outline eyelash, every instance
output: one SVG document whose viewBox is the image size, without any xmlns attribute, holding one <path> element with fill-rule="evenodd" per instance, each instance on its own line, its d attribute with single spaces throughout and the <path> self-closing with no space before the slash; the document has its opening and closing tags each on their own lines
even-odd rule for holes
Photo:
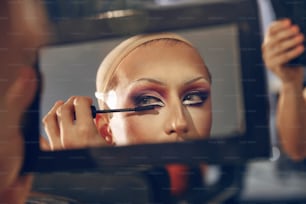
<svg viewBox="0 0 306 204">
<path fill-rule="evenodd" d="M 203 105 L 206 101 L 209 95 L 209 92 L 205 91 L 191 91 L 184 95 L 182 99 L 184 105 L 189 106 L 199 106 Z M 159 98 L 155 96 L 143 94 L 133 98 L 133 102 L 135 106 L 155 105 L 161 107 L 165 106 L 164 105 L 164 102 Z M 190 100 L 189 102 L 185 102 L 185 100 Z M 191 101 L 194 100 L 196 101 Z"/>
<path fill-rule="evenodd" d="M 161 107 L 165 105 L 164 104 L 162 100 L 155 96 L 149 95 L 138 95 L 140 96 L 136 96 L 133 100 L 134 104 L 137 108 L 137 106 L 154 105 L 159 106 Z M 149 102 L 147 101 L 150 100 L 155 100 L 153 101 Z"/>
<path fill-rule="evenodd" d="M 185 96 L 184 94 L 183 100 L 183 104 L 185 105 L 192 106 L 199 106 L 203 105 L 206 101 L 209 95 L 210 94 L 206 91 L 190 91 L 192 92 L 188 92 Z M 185 100 L 195 100 L 197 101 L 193 101 L 186 103 L 184 103 Z M 198 97 L 195 99 L 189 98 L 191 97 L 189 96 L 194 97 Z"/>
</svg>

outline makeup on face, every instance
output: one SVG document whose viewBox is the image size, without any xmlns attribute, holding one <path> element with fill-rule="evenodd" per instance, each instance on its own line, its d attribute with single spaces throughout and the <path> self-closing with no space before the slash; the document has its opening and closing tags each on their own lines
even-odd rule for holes
<svg viewBox="0 0 306 204">
<path fill-rule="evenodd" d="M 127 99 L 135 106 L 148 106 L 153 105 L 156 107 L 161 107 L 165 106 L 167 100 L 170 94 L 171 88 L 161 81 L 154 79 L 146 78 L 142 78 L 131 83 L 130 87 L 128 89 Z M 205 78 L 201 77 L 197 77 L 193 79 L 182 84 L 182 87 L 177 88 L 176 92 L 181 101 L 183 105 L 188 106 L 196 107 L 202 106 L 210 95 L 210 84 Z"/>
<path fill-rule="evenodd" d="M 107 105 L 110 109 L 154 105 L 154 110 L 135 114 L 115 114 L 110 118 L 109 122 L 113 135 L 120 145 L 127 144 L 153 143 L 177 141 L 180 139 L 186 140 L 194 138 L 203 138 L 209 135 L 211 124 L 211 83 L 210 76 L 204 63 L 197 53 L 195 49 L 189 47 L 184 44 L 179 44 L 169 45 L 162 42 L 158 42 L 145 46 L 139 47 L 135 49 L 124 58 L 118 66 L 114 75 L 115 79 L 121 79 L 116 81 L 116 86 L 111 86 L 112 89 L 105 93 L 99 102 L 101 107 Z M 116 100 L 111 100 L 111 92 L 113 90 Z M 181 127 L 186 125 L 186 131 L 182 132 Z M 168 130 L 173 128 L 173 132 Z"/>
</svg>

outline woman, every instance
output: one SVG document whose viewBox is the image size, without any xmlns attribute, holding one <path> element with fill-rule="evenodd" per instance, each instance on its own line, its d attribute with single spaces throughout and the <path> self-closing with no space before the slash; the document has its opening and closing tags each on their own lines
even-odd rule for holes
<svg viewBox="0 0 306 204">
<path fill-rule="evenodd" d="M 128 108 L 137 106 L 152 105 L 156 106 L 155 110 L 141 112 L 127 113 L 98 114 L 96 118 L 96 125 L 92 119 L 90 107 L 92 100 L 86 97 L 73 96 L 65 102 L 59 100 L 44 118 L 45 128 L 50 140 L 52 149 L 67 148 L 75 148 L 84 146 L 92 146 L 105 144 L 105 140 L 101 140 L 101 136 L 109 143 L 119 145 L 189 140 L 209 137 L 212 120 L 210 90 L 211 92 L 211 77 L 205 64 L 197 50 L 186 40 L 174 34 L 162 33 L 163 34 L 142 35 L 133 37 L 125 41 L 118 46 L 104 59 L 97 73 L 97 97 L 101 109 Z M 79 141 L 74 141 L 76 135 L 80 135 Z M 74 118 L 74 111 L 77 118 Z M 82 138 L 85 133 L 86 138 Z"/>
<path fill-rule="evenodd" d="M 184 141 L 209 137 L 212 123 L 211 84 L 211 76 L 202 58 L 195 48 L 185 39 L 175 34 L 169 33 L 159 33 L 161 34 L 140 35 L 127 39 L 111 51 L 103 61 L 98 71 L 96 84 L 97 88 L 96 94 L 100 109 L 106 109 L 127 108 L 154 105 L 155 109 L 138 112 L 126 112 L 107 114 L 98 114 L 95 121 L 92 120 L 90 107 L 92 100 L 86 97 L 73 96 L 66 102 L 58 101 L 44 119 L 45 129 L 49 137 L 51 149 L 77 148 L 86 146 L 117 145 L 169 142 Z M 173 195 L 179 195 L 185 191 L 187 175 L 182 173 L 186 171 L 187 167 L 180 165 L 168 165 L 168 169 L 170 173 L 171 186 L 175 186 L 171 191 Z"/>
</svg>

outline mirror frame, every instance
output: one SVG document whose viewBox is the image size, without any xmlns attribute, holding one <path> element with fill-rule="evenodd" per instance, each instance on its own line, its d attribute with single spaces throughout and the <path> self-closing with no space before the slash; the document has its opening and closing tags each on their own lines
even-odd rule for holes
<svg viewBox="0 0 306 204">
<path fill-rule="evenodd" d="M 49 45 L 58 45 L 102 39 L 129 36 L 134 34 L 167 31 L 176 31 L 190 28 L 203 28 L 218 25 L 236 24 L 238 28 L 240 48 L 241 70 L 245 112 L 245 133 L 237 135 L 234 134 L 227 138 L 217 138 L 178 143 L 148 144 L 114 147 L 92 148 L 47 152 L 41 151 L 39 147 L 39 115 L 39 96 L 33 107 L 29 109 L 28 114 L 32 114 L 32 120 L 36 121 L 38 124 L 32 124 L 31 129 L 34 133 L 25 132 L 26 155 L 22 172 L 47 172 L 96 171 L 117 169 L 119 167 L 124 167 L 140 169 L 171 163 L 197 164 L 201 162 L 223 165 L 234 164 L 244 164 L 250 160 L 270 157 L 269 117 L 265 67 L 262 62 L 261 53 L 261 34 L 256 1 L 241 0 L 225 2 L 149 8 L 137 10 L 131 10 L 111 11 L 119 14 L 106 13 L 97 18 L 70 19 L 58 21 L 54 26 L 57 34 L 56 39 Z M 135 155 L 142 155 L 136 158 Z"/>
</svg>

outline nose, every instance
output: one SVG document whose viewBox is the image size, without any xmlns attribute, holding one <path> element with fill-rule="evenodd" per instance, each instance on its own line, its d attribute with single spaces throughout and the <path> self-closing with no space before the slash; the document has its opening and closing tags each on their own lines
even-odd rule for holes
<svg viewBox="0 0 306 204">
<path fill-rule="evenodd" d="M 178 137 L 182 137 L 187 134 L 189 130 L 188 123 L 188 115 L 187 110 L 181 105 L 177 105 L 179 106 L 172 107 L 169 112 L 169 119 L 166 124 L 166 133 L 169 135 L 174 135 Z"/>
</svg>

